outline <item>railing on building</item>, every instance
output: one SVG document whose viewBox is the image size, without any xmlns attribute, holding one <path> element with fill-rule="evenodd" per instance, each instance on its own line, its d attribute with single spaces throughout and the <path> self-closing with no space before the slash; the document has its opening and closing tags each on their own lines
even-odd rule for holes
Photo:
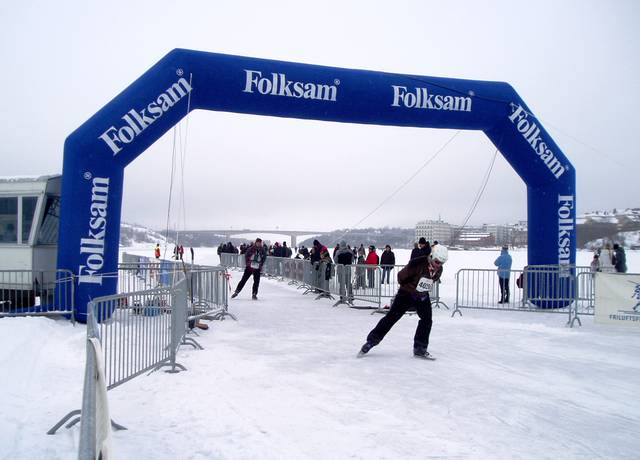
<svg viewBox="0 0 640 460">
<path fill-rule="evenodd" d="M 48 271 L 28 270 L 1 270 L 0 275 L 0 317 L 7 316 L 50 316 L 67 315 L 74 321 L 74 274 L 68 270 L 52 270 Z"/>
</svg>

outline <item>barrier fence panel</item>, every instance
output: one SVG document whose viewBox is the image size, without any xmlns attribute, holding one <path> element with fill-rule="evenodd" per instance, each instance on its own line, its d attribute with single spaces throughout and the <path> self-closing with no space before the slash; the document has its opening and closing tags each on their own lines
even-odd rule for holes
<svg viewBox="0 0 640 460">
<path fill-rule="evenodd" d="M 123 260 L 118 267 L 120 272 L 118 282 L 119 292 L 130 292 L 175 285 L 176 280 L 176 274 L 187 270 L 191 265 L 180 261 L 157 259 L 123 253 Z"/>
<path fill-rule="evenodd" d="M 99 333 L 102 343 L 107 388 L 111 389 L 163 363 L 169 363 L 171 358 L 172 332 L 172 301 L 170 288 L 160 288 L 150 290 L 127 293 L 98 298 L 92 302 L 95 316 L 100 322 Z"/>
<path fill-rule="evenodd" d="M 577 294 L 575 307 L 577 315 L 594 315 L 595 305 L 595 274 L 590 272 L 583 271 L 576 275 Z"/>
<path fill-rule="evenodd" d="M 189 298 L 189 314 L 188 319 L 190 323 L 195 320 L 200 318 L 215 319 L 223 319 L 227 316 L 237 319 L 228 312 L 229 278 L 227 271 L 225 267 L 211 267 L 195 266 L 188 274 L 187 294 Z"/>
<path fill-rule="evenodd" d="M 580 322 L 579 315 L 593 315 L 593 276 L 588 267 L 549 265 L 541 266 L 528 266 L 521 270 L 511 270 L 508 284 L 510 293 L 508 302 L 498 302 L 501 297 L 498 270 L 480 269 L 460 269 L 456 275 L 456 307 L 453 313 L 461 313 L 460 308 L 543 312 L 569 315 L 567 325 L 573 326 L 575 321 Z"/>
<path fill-rule="evenodd" d="M 245 266 L 245 258 L 244 254 L 222 253 L 220 255 L 220 265 L 230 268 L 244 270 Z"/>
<path fill-rule="evenodd" d="M 74 309 L 74 276 L 72 272 L 67 270 L 52 270 L 48 271 L 26 270 L 0 270 L 0 317 L 9 316 L 43 315 L 47 316 L 56 315 L 70 315 L 73 321 Z"/>
<path fill-rule="evenodd" d="M 335 267 L 335 276 L 332 280 L 330 287 L 330 292 L 338 297 L 338 301 L 333 306 L 337 306 L 341 304 L 346 304 L 350 306 L 354 305 L 354 296 L 352 278 L 352 271 L 353 269 L 351 265 L 347 265 L 337 264 Z"/>
<path fill-rule="evenodd" d="M 372 305 L 363 308 L 380 308 L 381 302 L 381 279 L 382 271 L 379 265 L 352 265 L 348 271 L 353 293 L 353 299 L 358 301 L 367 303 Z"/>
<path fill-rule="evenodd" d="M 498 271 L 494 269 L 460 269 L 456 274 L 456 295 L 455 308 L 452 317 L 456 312 L 462 314 L 460 308 L 486 309 L 497 310 L 535 310 L 535 306 L 526 304 L 524 300 L 523 290 L 518 287 L 516 282 L 522 272 L 518 270 L 512 270 L 508 279 L 509 294 L 508 302 L 500 302 L 501 298 L 501 293 L 498 274 Z"/>
</svg>

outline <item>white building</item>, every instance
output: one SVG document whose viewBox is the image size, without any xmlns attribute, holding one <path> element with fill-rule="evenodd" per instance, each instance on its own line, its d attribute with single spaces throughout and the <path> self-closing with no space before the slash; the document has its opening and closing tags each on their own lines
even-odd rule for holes
<svg viewBox="0 0 640 460">
<path fill-rule="evenodd" d="M 452 237 L 452 226 L 448 223 L 441 220 L 424 220 L 426 221 L 421 221 L 416 224 L 415 235 L 416 240 L 423 237 L 431 243 L 436 240 L 441 243 L 450 245 Z"/>
<path fill-rule="evenodd" d="M 55 270 L 56 265 L 61 178 L 60 174 L 52 176 L 0 178 L 0 270 L 39 270 L 48 271 Z"/>
<path fill-rule="evenodd" d="M 510 229 L 507 225 L 489 224 L 483 224 L 483 230 L 488 233 L 492 236 L 496 245 L 504 245 L 510 243 Z"/>
</svg>

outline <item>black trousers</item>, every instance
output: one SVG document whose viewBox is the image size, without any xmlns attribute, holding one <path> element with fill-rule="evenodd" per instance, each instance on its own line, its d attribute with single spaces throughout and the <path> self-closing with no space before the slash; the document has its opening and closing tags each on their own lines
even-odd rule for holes
<svg viewBox="0 0 640 460">
<path fill-rule="evenodd" d="M 386 276 L 387 284 L 391 283 L 390 282 L 390 273 L 392 269 L 392 267 L 382 267 L 382 277 L 381 284 L 384 284 L 385 280 L 385 276 Z"/>
<path fill-rule="evenodd" d="M 415 306 L 419 319 L 414 338 L 414 348 L 422 348 L 426 350 L 428 347 L 430 334 L 432 326 L 432 311 L 431 302 L 429 297 L 423 300 L 417 300 L 403 290 L 399 290 L 387 314 L 381 319 L 373 330 L 367 335 L 367 341 L 375 345 L 381 341 L 394 325 L 407 311 L 411 306 Z"/>
<path fill-rule="evenodd" d="M 252 294 L 257 296 L 260 280 L 260 274 L 261 274 L 259 269 L 253 269 L 249 267 L 246 267 L 242 277 L 235 291 L 239 293 L 242 290 L 250 276 L 253 275 L 253 281 Z"/>
<path fill-rule="evenodd" d="M 499 285 L 501 294 L 501 298 L 500 302 L 508 302 L 509 300 L 509 278 L 499 278 Z"/>
</svg>

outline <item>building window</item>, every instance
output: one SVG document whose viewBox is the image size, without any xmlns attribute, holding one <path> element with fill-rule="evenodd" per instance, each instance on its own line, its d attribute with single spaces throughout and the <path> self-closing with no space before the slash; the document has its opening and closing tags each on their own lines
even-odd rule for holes
<svg viewBox="0 0 640 460">
<path fill-rule="evenodd" d="M 56 196 L 48 196 L 47 195 L 43 220 L 38 235 L 38 244 L 57 244 L 58 236 L 59 219 L 60 211 L 60 197 Z"/>
<path fill-rule="evenodd" d="M 18 203 L 18 197 L 4 197 L 0 199 L 0 243 L 17 243 Z"/>
<path fill-rule="evenodd" d="M 29 244 L 29 237 L 34 219 L 38 198 L 36 197 L 22 197 L 22 244 Z"/>
</svg>

